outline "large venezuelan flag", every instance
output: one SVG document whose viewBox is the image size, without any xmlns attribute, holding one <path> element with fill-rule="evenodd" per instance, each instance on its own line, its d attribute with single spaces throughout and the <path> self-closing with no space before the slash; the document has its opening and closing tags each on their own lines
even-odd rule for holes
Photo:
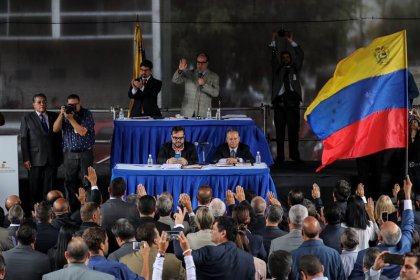
<svg viewBox="0 0 420 280">
<path fill-rule="evenodd" d="M 407 147 L 408 115 L 406 30 L 376 39 L 365 48 L 361 48 L 339 62 L 333 76 L 324 86 L 305 112 L 305 118 L 316 135 L 322 140 L 324 147 L 322 158 L 322 165 L 316 170 L 318 171 L 338 159 L 355 158 L 365 156 L 385 149 Z"/>
<path fill-rule="evenodd" d="M 139 77 L 140 73 L 140 65 L 145 58 L 145 50 L 142 35 L 141 27 L 139 22 L 137 22 L 135 27 L 134 34 L 133 58 L 133 79 L 135 79 Z M 128 112 L 128 117 L 132 116 L 131 115 L 131 112 L 134 105 L 134 99 L 130 99 L 130 102 Z"/>
</svg>

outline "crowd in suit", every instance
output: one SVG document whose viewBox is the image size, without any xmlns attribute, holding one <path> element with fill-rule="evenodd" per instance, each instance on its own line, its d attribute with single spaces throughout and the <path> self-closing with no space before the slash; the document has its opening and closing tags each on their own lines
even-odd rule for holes
<svg viewBox="0 0 420 280">
<path fill-rule="evenodd" d="M 191 279 L 302 279 L 314 275 L 328 279 L 402 279 L 411 272 L 406 267 L 384 262 L 384 254 L 388 252 L 404 256 L 407 262 L 418 257 L 419 244 L 414 217 L 419 213 L 415 208 L 411 182 L 407 176 L 402 189 L 395 187 L 393 199 L 383 196 L 375 203 L 369 198 L 365 199 L 363 185 L 358 185 L 353 195 L 349 182 L 338 181 L 331 198 L 321 196 L 321 188 L 314 183 L 311 197 L 305 198 L 302 192 L 296 189 L 289 192 L 287 203 L 282 205 L 271 192 L 265 198 L 255 195 L 240 186 L 228 191 L 224 202 L 214 197 L 211 186 L 200 186 L 197 197 L 192 198 L 185 194 L 175 197 L 165 191 L 156 198 L 147 194 L 144 186 L 139 185 L 135 194 L 125 201 L 126 185 L 122 178 L 113 179 L 109 188 L 109 198 L 103 202 L 97 186 L 96 172 L 90 167 L 87 178 L 92 186 L 87 196 L 83 189 L 79 189 L 80 209 L 72 209 L 60 191 L 50 191 L 46 196 L 46 200 L 35 205 L 33 214 L 25 215 L 18 195 L 11 196 L 6 200 L 9 224 L 0 239 L 5 266 L 5 279 L 100 279 Z M 366 247 L 362 246 L 360 235 L 370 236 L 373 229 L 375 236 Z M 397 211 L 399 220 L 385 221 L 385 213 Z M 192 209 L 192 199 L 197 199 L 198 208 Z M 174 200 L 183 208 L 174 209 Z M 328 204 L 324 209 L 323 200 Z M 73 273 L 72 277 L 63 274 Z"/>
</svg>

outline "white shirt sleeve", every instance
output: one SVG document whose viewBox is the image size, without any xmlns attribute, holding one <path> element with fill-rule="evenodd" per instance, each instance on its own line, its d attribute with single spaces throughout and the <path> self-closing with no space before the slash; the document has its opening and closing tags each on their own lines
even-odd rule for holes
<svg viewBox="0 0 420 280">
<path fill-rule="evenodd" d="M 159 254 L 156 257 L 155 261 L 153 265 L 152 280 L 160 280 L 162 279 L 163 269 L 164 257 L 160 257 Z"/>
<path fill-rule="evenodd" d="M 192 255 L 188 255 L 190 256 L 184 256 L 184 259 L 186 267 L 186 279 L 189 280 L 196 280 L 196 271 L 195 266 Z"/>
</svg>

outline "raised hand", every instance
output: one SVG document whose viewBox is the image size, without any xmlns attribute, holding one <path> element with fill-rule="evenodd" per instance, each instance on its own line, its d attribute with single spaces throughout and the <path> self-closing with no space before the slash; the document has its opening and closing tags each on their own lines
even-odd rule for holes
<svg viewBox="0 0 420 280">
<path fill-rule="evenodd" d="M 236 188 L 235 198 L 240 202 L 244 201 L 245 200 L 245 196 L 244 189 L 240 186 L 238 185 Z"/>
<path fill-rule="evenodd" d="M 274 194 L 273 192 L 267 192 L 267 204 L 270 205 L 277 205 L 281 206 L 281 203 L 277 199 Z"/>
<path fill-rule="evenodd" d="M 321 196 L 320 188 L 315 182 L 312 187 L 312 192 L 311 190 L 312 198 L 315 199 L 320 198 Z"/>
<path fill-rule="evenodd" d="M 178 70 L 183 71 L 187 69 L 188 64 L 186 59 L 184 58 L 183 58 L 179 61 L 179 65 Z"/>
</svg>

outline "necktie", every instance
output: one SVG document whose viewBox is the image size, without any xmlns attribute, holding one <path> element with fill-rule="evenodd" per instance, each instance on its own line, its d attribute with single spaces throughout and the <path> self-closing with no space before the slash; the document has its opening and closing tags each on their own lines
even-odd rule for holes
<svg viewBox="0 0 420 280">
<path fill-rule="evenodd" d="M 284 79 L 283 79 L 285 91 L 287 92 L 291 92 L 292 91 L 290 83 L 290 67 L 286 67 L 285 70 Z"/>
<path fill-rule="evenodd" d="M 235 158 L 236 158 L 236 154 L 235 150 L 231 150 L 230 153 L 230 157 Z"/>
<path fill-rule="evenodd" d="M 146 85 L 148 80 L 147 79 L 143 79 L 143 86 L 145 86 Z"/>
<path fill-rule="evenodd" d="M 41 123 L 45 132 L 48 133 L 49 129 L 48 131 L 48 127 L 45 119 L 45 116 L 42 114 L 40 114 Z"/>
</svg>

